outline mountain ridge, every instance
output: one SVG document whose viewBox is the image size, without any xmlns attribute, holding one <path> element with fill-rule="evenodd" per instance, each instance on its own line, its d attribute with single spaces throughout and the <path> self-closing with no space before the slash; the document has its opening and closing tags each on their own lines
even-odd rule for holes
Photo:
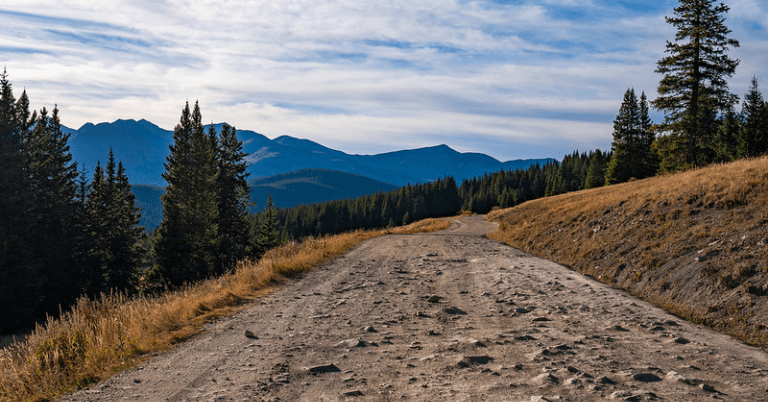
<svg viewBox="0 0 768 402">
<path fill-rule="evenodd" d="M 490 156 L 479 153 L 461 153 L 444 144 L 414 149 L 401 150 L 372 155 L 348 154 L 309 140 L 284 135 L 271 139 L 255 131 L 238 129 L 237 134 L 243 145 L 244 152 L 248 153 L 249 173 L 251 178 L 267 177 L 307 169 L 327 169 L 360 175 L 382 182 L 398 186 L 414 183 L 432 181 L 445 176 L 453 176 L 459 184 L 463 179 L 501 170 L 524 169 L 536 163 L 542 164 L 552 159 L 525 159 L 502 162 Z M 123 162 L 128 177 L 132 184 L 165 185 L 161 176 L 164 171 L 163 163 L 170 152 L 169 147 L 173 142 L 173 132 L 159 127 L 148 120 L 119 119 L 111 123 L 85 123 L 78 129 L 65 128 L 65 132 L 70 133 L 70 146 L 73 158 L 90 175 L 98 161 L 105 162 L 111 147 L 116 159 Z M 213 125 L 219 132 L 224 123 L 218 123 Z"/>
</svg>

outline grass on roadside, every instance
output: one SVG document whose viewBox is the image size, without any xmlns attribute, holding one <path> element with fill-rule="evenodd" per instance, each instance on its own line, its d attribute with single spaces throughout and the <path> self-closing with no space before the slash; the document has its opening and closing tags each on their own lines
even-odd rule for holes
<svg viewBox="0 0 768 402">
<path fill-rule="evenodd" d="M 140 297 L 130 298 L 122 294 L 103 295 L 95 300 L 82 299 L 69 311 L 37 328 L 22 341 L 0 350 L 0 401 L 41 401 L 88 386 L 115 373 L 136 365 L 150 354 L 164 351 L 201 331 L 203 324 L 219 317 L 230 315 L 241 309 L 251 301 L 273 290 L 277 284 L 338 257 L 365 240 L 386 234 L 406 234 L 441 230 L 451 226 L 447 219 L 427 219 L 403 227 L 384 230 L 360 231 L 288 243 L 266 253 L 263 258 L 255 262 L 241 262 L 232 273 L 213 279 L 203 281 L 154 297 Z"/>
</svg>

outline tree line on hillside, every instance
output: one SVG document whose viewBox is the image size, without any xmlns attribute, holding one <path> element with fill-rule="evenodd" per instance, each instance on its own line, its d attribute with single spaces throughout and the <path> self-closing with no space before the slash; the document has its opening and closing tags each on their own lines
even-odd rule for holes
<svg viewBox="0 0 768 402">
<path fill-rule="evenodd" d="M 502 171 L 462 181 L 460 192 L 462 202 L 462 209 L 478 213 L 486 213 L 495 207 L 507 208 L 515 206 L 527 201 L 574 191 L 604 186 L 606 166 L 612 154 L 598 150 L 580 153 L 577 151 L 569 155 L 564 156 L 562 162 L 555 160 L 549 162 L 542 166 L 536 164 L 526 169 L 520 169 L 513 171 Z"/>
<path fill-rule="evenodd" d="M 260 227 L 268 222 L 280 240 L 299 239 L 310 236 L 318 236 L 341 233 L 353 230 L 390 227 L 404 225 L 429 217 L 453 216 L 459 212 L 461 204 L 458 188 L 455 181 L 451 176 L 428 183 L 407 185 L 395 191 L 378 193 L 352 199 L 329 201 L 310 205 L 304 204 L 290 208 L 273 209 L 270 203 L 264 211 L 252 215 L 253 228 Z M 268 230 L 261 229 L 262 234 Z"/>
</svg>

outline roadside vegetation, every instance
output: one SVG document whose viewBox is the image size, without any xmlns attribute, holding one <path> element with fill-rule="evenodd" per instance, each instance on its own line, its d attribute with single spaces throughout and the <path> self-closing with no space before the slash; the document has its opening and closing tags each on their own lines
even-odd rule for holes
<svg viewBox="0 0 768 402">
<path fill-rule="evenodd" d="M 553 260 L 607 283 L 616 285 L 639 297 L 698 324 L 703 324 L 768 350 L 768 204 L 768 156 L 706 167 L 680 173 L 534 200 L 515 207 L 490 213 L 489 219 L 501 225 L 490 237 L 541 257 Z"/>
<path fill-rule="evenodd" d="M 243 308 L 251 301 L 274 290 L 277 285 L 298 276 L 337 257 L 363 241 L 386 234 L 404 234 L 442 230 L 450 226 L 449 220 L 426 219 L 403 227 L 384 230 L 357 231 L 339 235 L 305 239 L 301 242 L 289 242 L 269 251 L 257 262 L 240 262 L 234 271 L 214 279 L 205 280 L 151 297 L 130 297 L 120 293 L 104 294 L 95 299 L 81 298 L 72 309 L 36 328 L 28 337 L 0 351 L 0 400 L 17 401 L 42 401 L 81 388 L 135 365 L 154 353 L 165 351 L 174 345 L 202 331 L 204 324 L 219 317 L 230 315 Z"/>
</svg>

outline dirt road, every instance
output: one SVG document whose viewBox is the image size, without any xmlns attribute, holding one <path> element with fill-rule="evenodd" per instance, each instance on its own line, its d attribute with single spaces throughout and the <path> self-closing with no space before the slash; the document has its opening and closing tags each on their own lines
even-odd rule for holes
<svg viewBox="0 0 768 402">
<path fill-rule="evenodd" d="M 163 355 L 100 384 L 61 399 L 67 401 L 355 401 L 359 400 L 476 401 L 546 401 L 643 400 L 690 401 L 718 399 L 733 401 L 768 401 L 768 354 L 668 314 L 659 309 L 552 262 L 542 260 L 482 237 L 495 226 L 474 217 L 457 221 L 451 229 L 433 234 L 387 236 L 367 241 L 339 259 L 286 286 L 237 315 L 210 325 L 205 333 Z"/>
</svg>

